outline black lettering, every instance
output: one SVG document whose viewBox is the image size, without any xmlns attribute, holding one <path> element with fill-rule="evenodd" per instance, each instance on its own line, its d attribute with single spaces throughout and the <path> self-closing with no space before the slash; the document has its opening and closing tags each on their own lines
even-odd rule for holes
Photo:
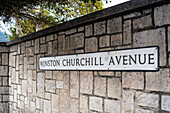
<svg viewBox="0 0 170 113">
<path fill-rule="evenodd" d="M 76 66 L 78 66 L 79 65 L 80 67 L 79 59 L 76 59 Z"/>
<path fill-rule="evenodd" d="M 154 64 L 154 61 L 150 61 L 155 59 L 153 58 L 155 57 L 151 57 L 155 55 L 153 54 L 148 54 L 148 64 Z"/>
<path fill-rule="evenodd" d="M 75 64 L 75 59 L 71 59 L 71 66 L 74 66 Z M 74 60 L 74 61 L 73 62 L 73 60 Z"/>
<path fill-rule="evenodd" d="M 118 65 L 119 65 L 121 58 L 121 57 L 120 55 L 118 60 L 117 56 L 118 57 L 117 55 L 116 58 Z"/>
<path fill-rule="evenodd" d="M 112 62 L 112 65 L 116 65 L 115 64 L 112 56 L 110 59 L 109 66 Z"/>
<path fill-rule="evenodd" d="M 91 59 L 91 64 L 93 67 L 93 56 Z"/>
<path fill-rule="evenodd" d="M 80 62 L 81 66 L 84 66 L 84 63 L 83 65 L 82 60 L 84 60 L 84 58 L 81 58 Z"/>
<path fill-rule="evenodd" d="M 139 53 L 139 63 L 141 64 L 145 64 L 146 62 L 146 54 L 144 54 L 144 58 L 142 63 L 141 60 L 141 55 Z"/>
<path fill-rule="evenodd" d="M 90 59 L 89 57 L 87 61 L 87 58 L 85 58 L 85 63 L 86 67 L 88 62 L 88 65 L 90 65 Z"/>
<path fill-rule="evenodd" d="M 62 62 L 63 66 L 66 66 L 66 64 L 64 64 L 64 60 L 65 62 L 66 60 L 65 58 Z"/>
<path fill-rule="evenodd" d="M 67 59 L 67 66 L 70 66 L 71 62 L 70 63 L 70 59 Z"/>
<path fill-rule="evenodd" d="M 133 65 L 131 63 L 132 60 L 136 65 L 136 55 L 135 53 L 135 58 L 133 58 L 130 54 L 129 57 L 129 65 Z"/>
<path fill-rule="evenodd" d="M 95 65 L 97 66 L 98 65 L 96 60 L 96 56 L 95 58 Z"/>
<path fill-rule="evenodd" d="M 105 65 L 101 63 L 103 62 L 102 61 L 100 56 L 100 65 Z"/>
<path fill-rule="evenodd" d="M 127 65 L 127 63 L 125 63 L 127 60 L 127 55 L 124 55 L 123 58 L 123 65 Z"/>
</svg>

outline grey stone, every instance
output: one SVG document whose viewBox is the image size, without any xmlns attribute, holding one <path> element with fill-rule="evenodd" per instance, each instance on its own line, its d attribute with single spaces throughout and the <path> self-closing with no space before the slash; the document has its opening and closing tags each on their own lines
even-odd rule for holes
<svg viewBox="0 0 170 113">
<path fill-rule="evenodd" d="M 170 111 L 170 96 L 164 95 L 162 97 L 161 105 L 161 109 L 166 111 Z"/>
<path fill-rule="evenodd" d="M 41 45 L 40 46 L 40 53 L 47 53 L 48 51 L 48 45 L 47 44 L 43 44 Z"/>
<path fill-rule="evenodd" d="M 51 113 L 51 102 L 47 100 L 44 100 L 44 113 Z"/>
<path fill-rule="evenodd" d="M 54 39 L 54 35 L 48 35 L 46 38 L 47 43 L 49 41 L 55 40 Z"/>
<path fill-rule="evenodd" d="M 135 108 L 135 113 L 154 113 L 154 111 L 141 109 L 137 108 Z"/>
<path fill-rule="evenodd" d="M 71 103 L 70 106 L 70 113 L 79 113 L 79 99 L 71 98 L 70 103 Z"/>
<path fill-rule="evenodd" d="M 104 111 L 107 113 L 121 113 L 120 110 L 120 102 L 118 100 L 114 100 L 106 99 L 104 101 Z"/>
<path fill-rule="evenodd" d="M 75 28 L 71 29 L 66 31 L 66 35 L 69 35 L 77 32 L 77 29 Z"/>
<path fill-rule="evenodd" d="M 83 33 L 80 33 L 72 35 L 70 37 L 70 47 L 71 49 L 75 49 L 80 48 L 84 46 L 84 34 Z"/>
<path fill-rule="evenodd" d="M 41 37 L 40 40 L 40 44 L 45 44 L 46 40 L 46 38 L 45 37 Z"/>
<path fill-rule="evenodd" d="M 52 42 L 48 42 L 48 50 L 47 54 L 50 55 L 52 55 L 52 48 L 53 50 L 52 46 Z"/>
<path fill-rule="evenodd" d="M 21 53 L 25 53 L 26 49 L 25 46 L 25 42 L 22 42 L 21 45 Z"/>
<path fill-rule="evenodd" d="M 70 96 L 75 98 L 79 98 L 79 76 L 77 71 L 71 71 L 70 74 Z"/>
<path fill-rule="evenodd" d="M 8 65 L 8 59 L 9 61 L 8 57 L 8 53 L 2 53 L 2 65 Z"/>
<path fill-rule="evenodd" d="M 35 102 L 31 101 L 30 102 L 30 112 L 35 113 L 36 109 L 36 107 Z"/>
<path fill-rule="evenodd" d="M 69 96 L 69 92 L 66 90 L 61 90 L 60 93 L 60 113 L 67 113 L 69 110 L 69 103 L 70 105 Z"/>
<path fill-rule="evenodd" d="M 94 35 L 100 35 L 105 33 L 106 31 L 106 21 L 100 21 L 102 22 L 98 22 L 94 23 Z"/>
<path fill-rule="evenodd" d="M 94 38 L 89 38 L 85 39 L 85 52 L 96 52 L 98 49 L 98 43 L 97 38 L 93 37 Z"/>
<path fill-rule="evenodd" d="M 44 92 L 45 82 L 45 74 L 43 73 L 38 73 L 37 76 L 37 95 L 38 97 L 42 97 L 43 99 L 44 95 L 45 90 Z"/>
<path fill-rule="evenodd" d="M 82 26 L 78 28 L 78 32 L 84 31 L 84 26 Z"/>
<path fill-rule="evenodd" d="M 146 93 L 140 92 L 136 92 L 136 102 L 134 102 L 138 105 L 148 107 L 158 108 L 159 106 L 159 95 L 157 94 Z"/>
<path fill-rule="evenodd" d="M 8 66 L 0 66 L 0 75 L 7 76 L 8 74 Z"/>
<path fill-rule="evenodd" d="M 103 107 L 102 106 L 103 102 L 102 98 L 98 97 L 90 96 L 89 99 L 89 108 L 90 110 L 94 110 L 99 112 L 103 112 Z"/>
<path fill-rule="evenodd" d="M 106 96 L 106 78 L 100 77 L 95 77 L 94 80 L 94 94 L 100 96 Z"/>
<path fill-rule="evenodd" d="M 45 90 L 48 92 L 53 92 L 54 93 L 55 92 L 56 84 L 55 85 L 55 80 L 45 80 Z"/>
<path fill-rule="evenodd" d="M 22 95 L 27 96 L 27 88 L 28 90 L 27 80 L 22 80 Z"/>
<path fill-rule="evenodd" d="M 53 55 L 56 55 L 58 51 L 58 46 L 57 48 L 58 44 L 56 39 L 55 41 L 53 41 L 52 49 L 53 53 Z"/>
<path fill-rule="evenodd" d="M 168 27 L 168 51 L 170 51 L 170 27 Z M 169 61 L 169 63 L 170 63 L 170 62 Z"/>
<path fill-rule="evenodd" d="M 68 71 L 63 71 L 64 75 L 64 80 L 63 81 L 64 85 L 64 89 L 69 89 L 69 85 L 70 83 L 69 82 L 70 76 Z"/>
<path fill-rule="evenodd" d="M 26 41 L 26 47 L 31 47 L 32 43 L 31 44 L 31 39 L 30 41 Z"/>
<path fill-rule="evenodd" d="M 57 94 L 52 94 L 52 112 L 56 112 L 59 113 L 59 95 Z"/>
<path fill-rule="evenodd" d="M 122 34 L 117 34 L 115 35 L 111 35 L 111 46 L 115 46 L 122 45 Z"/>
<path fill-rule="evenodd" d="M 84 95 L 80 95 L 80 112 L 83 113 L 88 113 L 88 97 Z"/>
<path fill-rule="evenodd" d="M 166 58 L 167 58 L 166 54 L 166 50 L 165 35 L 165 29 L 163 28 L 159 28 L 159 29 L 144 31 L 136 33 L 134 33 L 133 38 L 133 42 L 134 42 L 133 46 L 135 47 L 150 46 L 158 46 L 161 48 L 159 49 L 160 53 L 159 51 L 160 55 L 159 53 L 160 59 L 160 66 L 162 66 L 166 65 Z"/>
<path fill-rule="evenodd" d="M 93 35 L 93 29 L 92 24 L 88 24 L 90 25 L 86 25 L 85 28 L 85 36 L 89 36 Z"/>
<path fill-rule="evenodd" d="M 151 15 L 147 15 L 149 16 L 145 16 L 134 20 L 133 23 L 133 28 L 136 29 L 140 29 L 145 28 L 152 27 L 152 19 Z"/>
<path fill-rule="evenodd" d="M 120 17 L 116 17 L 118 18 L 113 18 L 108 20 L 107 23 L 107 33 L 113 33 L 122 32 L 122 18 Z"/>
<path fill-rule="evenodd" d="M 39 51 L 40 48 L 39 41 L 40 43 L 39 38 L 38 38 L 36 39 L 35 40 L 35 47 L 34 45 L 35 49 L 34 47 L 35 51 L 34 49 L 35 53 L 35 54 L 39 53 L 40 49 Z"/>
<path fill-rule="evenodd" d="M 53 79 L 59 80 L 62 81 L 64 76 L 63 71 L 53 71 Z"/>
<path fill-rule="evenodd" d="M 61 89 L 65 88 L 64 87 L 63 81 L 56 81 L 56 88 Z"/>
<path fill-rule="evenodd" d="M 131 42 L 131 20 L 126 20 L 128 21 L 124 21 L 123 28 L 123 44 L 130 44 Z"/>
<path fill-rule="evenodd" d="M 32 70 L 28 70 L 28 81 L 27 79 L 28 83 L 28 92 L 32 92 L 32 83 L 33 85 L 32 81 L 33 83 L 32 78 Z"/>
<path fill-rule="evenodd" d="M 124 15 L 124 19 L 126 19 L 136 17 L 140 16 L 142 14 L 139 12 L 135 12 L 130 14 Z"/>
<path fill-rule="evenodd" d="M 110 36 L 108 35 L 104 36 L 101 36 L 99 39 L 99 46 L 102 47 L 106 47 L 110 46 Z"/>
<path fill-rule="evenodd" d="M 58 36 L 58 51 L 65 51 L 66 46 L 65 43 L 66 45 L 65 39 L 65 35 L 60 35 L 62 36 Z"/>
<path fill-rule="evenodd" d="M 30 48 L 26 48 L 26 56 L 34 56 L 34 47 L 28 47 Z"/>
</svg>

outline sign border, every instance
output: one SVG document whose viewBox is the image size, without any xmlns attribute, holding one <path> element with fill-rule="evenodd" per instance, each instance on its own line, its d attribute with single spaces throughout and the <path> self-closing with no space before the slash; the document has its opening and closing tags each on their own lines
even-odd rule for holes
<svg viewBox="0 0 170 113">
<path fill-rule="evenodd" d="M 57 55 L 53 56 L 55 55 L 49 56 L 39 57 L 38 62 L 38 69 L 41 71 L 118 71 L 123 72 L 121 71 L 128 72 L 156 72 L 160 70 L 160 65 L 159 58 L 160 60 L 159 55 L 159 46 L 146 46 L 144 47 L 127 48 L 123 49 L 110 50 L 104 51 L 90 52 L 85 53 L 71 54 Z M 85 69 L 87 70 L 83 70 L 79 69 L 81 70 L 75 69 L 58 69 L 60 70 L 54 69 L 56 70 L 52 69 L 40 69 L 40 67 L 39 62 L 40 58 L 44 58 L 53 57 L 63 56 L 78 55 L 86 54 L 97 53 L 107 52 L 114 51 L 128 50 L 139 49 L 152 48 L 155 47 L 158 49 L 158 55 L 157 53 L 158 62 L 157 60 L 158 64 L 158 68 L 155 70 L 100 70 L 102 69 L 98 70 L 91 70 Z"/>
</svg>

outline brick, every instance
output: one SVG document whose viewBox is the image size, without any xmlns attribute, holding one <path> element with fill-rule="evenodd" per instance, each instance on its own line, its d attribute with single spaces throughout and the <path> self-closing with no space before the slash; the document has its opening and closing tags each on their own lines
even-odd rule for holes
<svg viewBox="0 0 170 113">
<path fill-rule="evenodd" d="M 66 35 L 69 35 L 77 32 L 77 29 L 75 28 L 71 29 L 66 31 Z"/>
<path fill-rule="evenodd" d="M 47 53 L 48 49 L 48 45 L 46 44 L 42 44 L 44 45 L 40 45 L 40 53 Z"/>
<path fill-rule="evenodd" d="M 52 55 L 52 48 L 53 50 L 52 46 L 52 42 L 48 42 L 48 50 L 47 54 L 50 55 Z"/>
<path fill-rule="evenodd" d="M 88 71 L 81 71 L 80 74 L 80 93 L 91 94 L 92 94 L 93 86 L 93 73 Z"/>
<path fill-rule="evenodd" d="M 60 113 L 67 113 L 69 110 L 69 103 L 70 105 L 69 96 L 69 92 L 65 90 L 60 90 Z"/>
<path fill-rule="evenodd" d="M 92 24 L 88 24 L 90 25 L 86 25 L 85 28 L 85 36 L 89 36 L 93 35 L 93 29 Z"/>
<path fill-rule="evenodd" d="M 159 28 L 159 29 L 144 31 L 136 33 L 134 33 L 133 38 L 133 42 L 134 42 L 133 46 L 135 47 L 150 46 L 157 46 L 161 47 L 159 49 L 160 62 L 160 66 L 162 66 L 166 65 L 166 58 L 167 58 L 166 54 L 166 50 L 165 35 L 165 29 L 163 28 Z"/>
<path fill-rule="evenodd" d="M 2 65 L 8 65 L 8 59 L 9 61 L 8 57 L 8 53 L 2 53 Z"/>
<path fill-rule="evenodd" d="M 47 100 L 44 100 L 44 113 L 51 113 L 51 102 Z"/>
<path fill-rule="evenodd" d="M 34 48 L 35 54 L 39 53 L 40 49 L 39 41 L 40 43 L 39 38 L 38 38 L 36 39 L 35 40 L 35 44 Z"/>
<path fill-rule="evenodd" d="M 70 74 L 70 96 L 75 98 L 79 98 L 79 76 L 77 71 L 71 71 Z"/>
<path fill-rule="evenodd" d="M 136 29 L 141 29 L 145 28 L 152 27 L 152 19 L 151 15 L 147 15 L 149 16 L 145 16 L 134 20 L 133 23 L 133 28 Z"/>
<path fill-rule="evenodd" d="M 161 104 L 161 109 L 166 111 L 170 111 L 170 96 L 163 95 L 161 99 L 162 99 Z"/>
<path fill-rule="evenodd" d="M 84 34 L 83 33 L 80 33 L 72 35 L 70 37 L 70 47 L 71 49 L 75 49 L 80 48 L 84 46 Z"/>
<path fill-rule="evenodd" d="M 117 113 L 121 113 L 120 110 L 120 102 L 118 100 L 114 100 L 106 99 L 104 101 L 104 111 L 107 113 L 114 113 L 112 112 Z"/>
<path fill-rule="evenodd" d="M 116 17 L 118 18 L 113 18 L 108 20 L 107 23 L 107 33 L 113 33 L 122 32 L 122 18 L 120 17 Z"/>
<path fill-rule="evenodd" d="M 52 112 L 56 112 L 59 113 L 59 95 L 57 94 L 52 94 Z"/>
<path fill-rule="evenodd" d="M 88 97 L 84 95 L 80 95 L 80 112 L 83 113 L 88 113 Z"/>
<path fill-rule="evenodd" d="M 85 39 L 85 52 L 96 52 L 98 49 L 98 43 L 97 38 L 94 37 L 92 38 Z"/>
<path fill-rule="evenodd" d="M 169 12 L 170 10 L 170 4 L 166 4 L 168 5 L 159 6 L 161 7 L 156 7 L 154 10 L 154 21 L 156 26 L 160 26 L 168 24 L 170 24 L 170 20 L 169 22 L 170 18 Z"/>
<path fill-rule="evenodd" d="M 123 28 L 123 44 L 130 44 L 131 42 L 131 20 L 126 20 L 128 21 L 124 21 Z"/>
<path fill-rule="evenodd" d="M 89 98 L 89 109 L 92 110 L 100 112 L 103 112 L 103 110 L 102 106 L 103 102 L 102 98 L 91 96 Z"/>
<path fill-rule="evenodd" d="M 138 105 L 148 107 L 158 108 L 159 106 L 159 95 L 157 94 L 153 94 L 140 92 L 136 92 L 136 102 L 134 102 Z"/>
<path fill-rule="evenodd" d="M 110 46 L 110 36 L 108 35 L 104 36 L 101 36 L 99 39 L 99 46 L 102 47 L 106 47 Z"/>
<path fill-rule="evenodd" d="M 64 87 L 63 81 L 56 81 L 56 88 L 63 89 Z"/>
<path fill-rule="evenodd" d="M 55 40 L 54 39 L 54 35 L 52 34 L 53 35 L 48 35 L 46 38 L 47 43 L 49 41 Z"/>
<path fill-rule="evenodd" d="M 119 78 L 109 78 L 108 81 L 108 97 L 114 98 L 118 98 L 119 99 L 121 95 L 121 82 Z"/>
<path fill-rule="evenodd" d="M 43 73 L 38 73 L 37 76 L 37 94 L 38 96 L 43 98 L 44 96 L 44 94 L 45 90 L 44 92 L 45 82 L 45 74 Z"/>
<path fill-rule="evenodd" d="M 53 53 L 53 55 L 56 55 L 58 51 L 58 46 L 57 48 L 58 44 L 56 39 L 55 41 L 53 41 L 52 49 Z"/>
<path fill-rule="evenodd" d="M 106 96 L 106 78 L 99 77 L 95 77 L 94 80 L 94 94 L 100 96 Z"/>
<path fill-rule="evenodd" d="M 154 113 L 154 111 L 141 109 L 137 108 L 135 108 L 135 113 Z"/>
<path fill-rule="evenodd" d="M 160 69 L 160 71 L 156 72 L 146 72 L 146 90 L 157 91 L 170 92 L 170 86 L 169 82 L 170 84 L 169 73 L 169 69 Z"/>
<path fill-rule="evenodd" d="M 123 90 L 123 94 L 122 105 L 122 113 L 134 113 L 134 92 L 132 91 L 127 91 Z"/>
<path fill-rule="evenodd" d="M 45 37 L 41 37 L 40 40 L 40 44 L 45 44 L 46 40 L 46 38 Z"/>
<path fill-rule="evenodd" d="M 26 80 L 22 80 L 22 95 L 27 96 L 27 91 L 28 87 L 27 82 Z"/>
<path fill-rule="evenodd" d="M 45 80 L 45 90 L 49 92 L 55 92 L 56 84 L 55 85 L 55 80 Z"/>
<path fill-rule="evenodd" d="M 106 21 L 100 21 L 102 22 L 98 22 L 94 23 L 94 35 L 100 35 L 105 33 L 106 31 Z"/>
<path fill-rule="evenodd" d="M 71 103 L 70 106 L 70 113 L 79 113 L 79 99 L 71 98 L 70 103 Z"/>
<path fill-rule="evenodd" d="M 112 35 L 111 38 L 111 46 L 115 46 L 122 45 L 122 34 L 118 34 L 116 35 Z"/>
<path fill-rule="evenodd" d="M 142 89 L 144 88 L 144 73 L 142 72 L 123 72 L 122 75 L 122 86 L 125 88 Z"/>
</svg>

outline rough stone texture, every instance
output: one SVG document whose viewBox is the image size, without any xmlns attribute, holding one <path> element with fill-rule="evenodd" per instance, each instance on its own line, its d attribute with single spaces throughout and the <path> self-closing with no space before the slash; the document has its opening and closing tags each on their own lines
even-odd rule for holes
<svg viewBox="0 0 170 113">
<path fill-rule="evenodd" d="M 142 89 L 144 88 L 144 73 L 142 72 L 123 72 L 122 75 L 122 86 L 125 88 Z"/>
<path fill-rule="evenodd" d="M 69 92 L 65 90 L 61 90 L 60 93 L 60 113 L 67 113 L 69 110 L 69 103 L 70 105 L 69 96 Z"/>
<path fill-rule="evenodd" d="M 51 113 L 51 102 L 47 100 L 44 100 L 44 113 Z"/>
<path fill-rule="evenodd" d="M 133 37 L 134 47 L 149 46 L 158 46 L 160 47 L 159 52 L 160 50 L 159 54 L 160 52 L 159 56 L 160 54 L 160 66 L 162 66 L 166 65 L 166 58 L 167 58 L 166 54 L 166 50 L 165 35 L 165 30 L 164 28 L 160 28 L 158 29 L 145 31 L 139 32 L 134 34 Z"/>
<path fill-rule="evenodd" d="M 75 28 L 71 29 L 66 31 L 66 35 L 72 34 L 77 32 L 77 29 Z"/>
<path fill-rule="evenodd" d="M 2 57 L 3 61 L 2 59 L 2 65 L 8 65 L 8 53 L 2 53 Z"/>
<path fill-rule="evenodd" d="M 131 20 L 126 20 L 128 21 L 124 21 L 123 28 L 123 44 L 130 44 L 131 42 Z"/>
<path fill-rule="evenodd" d="M 83 31 L 84 31 L 84 26 L 82 26 L 78 28 L 78 32 Z"/>
<path fill-rule="evenodd" d="M 170 96 L 163 95 L 162 97 L 161 108 L 161 109 L 166 111 L 170 111 Z"/>
<path fill-rule="evenodd" d="M 64 51 L 65 49 L 65 45 L 66 47 L 65 42 L 65 35 L 60 35 L 62 36 L 58 36 L 58 51 Z"/>
<path fill-rule="evenodd" d="M 124 15 L 124 19 L 126 19 L 136 17 L 141 15 L 141 13 L 139 12 L 135 12 L 127 15 Z"/>
<path fill-rule="evenodd" d="M 106 99 L 104 101 L 104 111 L 107 113 L 121 113 L 120 110 L 120 102 L 118 100 L 114 100 Z"/>
<path fill-rule="evenodd" d="M 58 49 L 57 45 L 58 47 L 57 40 L 55 40 L 54 42 L 53 40 L 52 52 L 53 50 L 53 55 L 56 55 L 58 50 Z"/>
<path fill-rule="evenodd" d="M 48 55 L 52 55 L 52 42 L 48 42 L 48 53 L 47 51 Z"/>
<path fill-rule="evenodd" d="M 89 36 L 93 35 L 93 29 L 92 24 L 88 24 L 90 25 L 86 25 L 85 28 L 85 36 Z"/>
<path fill-rule="evenodd" d="M 48 49 L 48 45 L 47 44 L 43 44 L 41 45 L 40 46 L 40 53 L 47 53 Z"/>
<path fill-rule="evenodd" d="M 26 48 L 26 56 L 34 56 L 34 47 L 29 47 L 31 48 Z"/>
<path fill-rule="evenodd" d="M 70 113 L 79 113 L 79 100 L 74 98 L 71 98 L 70 103 L 71 103 L 70 106 Z"/>
<path fill-rule="evenodd" d="M 168 27 L 168 51 L 170 51 L 170 27 Z M 169 61 L 169 63 L 170 63 L 170 62 Z"/>
<path fill-rule="evenodd" d="M 151 15 L 147 15 L 149 16 L 145 16 L 138 19 L 135 19 L 133 22 L 133 28 L 136 29 L 140 29 L 145 28 L 152 27 L 152 20 Z"/>
<path fill-rule="evenodd" d="M 93 84 L 93 73 L 88 71 L 81 71 L 80 74 L 80 93 L 88 94 L 92 94 Z"/>
<path fill-rule="evenodd" d="M 0 75 L 4 75 L 4 76 L 8 75 L 8 66 L 0 66 Z"/>
<path fill-rule="evenodd" d="M 85 39 L 85 52 L 96 52 L 98 49 L 98 43 L 97 38 L 94 37 L 92 38 Z"/>
<path fill-rule="evenodd" d="M 88 113 L 88 97 L 84 95 L 80 95 L 80 112 L 83 113 Z"/>
<path fill-rule="evenodd" d="M 56 112 L 59 113 L 59 95 L 57 94 L 52 94 L 52 112 Z"/>
<path fill-rule="evenodd" d="M 45 71 L 45 78 L 49 79 L 52 78 L 52 74 L 53 76 L 52 71 Z"/>
<path fill-rule="evenodd" d="M 43 98 L 44 96 L 44 94 L 45 90 L 44 92 L 45 80 L 45 74 L 43 73 L 38 73 L 37 76 L 37 96 L 38 96 Z"/>
<path fill-rule="evenodd" d="M 54 39 L 54 35 L 48 35 L 46 38 L 47 43 L 49 41 L 55 40 Z"/>
<path fill-rule="evenodd" d="M 110 36 L 108 35 L 104 36 L 101 36 L 99 39 L 99 46 L 102 47 L 106 47 L 110 46 Z"/>
<path fill-rule="evenodd" d="M 89 108 L 90 110 L 94 110 L 99 112 L 103 112 L 103 110 L 102 106 L 103 102 L 102 98 L 91 96 L 89 98 Z"/>
<path fill-rule="evenodd" d="M 55 80 L 45 80 L 45 90 L 48 92 L 53 92 L 54 94 L 56 86 L 55 84 Z"/>
<path fill-rule="evenodd" d="M 169 16 L 170 8 L 170 4 L 166 5 L 160 7 L 156 7 L 154 10 L 154 21 L 156 26 L 160 26 L 168 24 L 170 24 L 170 20 L 169 22 L 170 18 L 170 14 Z"/>
<path fill-rule="evenodd" d="M 135 113 L 154 113 L 154 111 L 141 109 L 137 108 L 135 109 Z"/>
<path fill-rule="evenodd" d="M 45 44 L 46 40 L 46 37 L 41 37 L 40 40 L 40 44 Z"/>
<path fill-rule="evenodd" d="M 109 78 L 108 81 L 108 97 L 114 98 L 118 98 L 119 99 L 121 95 L 121 83 L 120 78 Z"/>
<path fill-rule="evenodd" d="M 100 35 L 105 33 L 106 31 L 106 21 L 102 21 L 100 22 L 94 23 L 94 35 Z"/>
<path fill-rule="evenodd" d="M 118 18 L 113 18 L 108 20 L 107 23 L 107 33 L 115 33 L 123 31 L 122 30 L 122 18 L 120 17 L 116 17 Z"/>
<path fill-rule="evenodd" d="M 22 95 L 27 96 L 27 81 L 26 80 L 22 80 Z"/>
<path fill-rule="evenodd" d="M 83 33 L 80 33 L 72 35 L 70 37 L 70 47 L 71 49 L 75 49 L 80 48 L 84 46 L 84 34 Z"/>
<path fill-rule="evenodd" d="M 63 71 L 53 71 L 53 79 L 60 80 L 62 81 L 63 79 Z"/>
<path fill-rule="evenodd" d="M 110 71 L 99 71 L 99 75 L 102 76 L 114 76 L 114 72 Z"/>
<path fill-rule="evenodd" d="M 70 96 L 72 97 L 79 98 L 79 77 L 78 72 L 74 71 L 71 71 L 70 74 Z"/>
<path fill-rule="evenodd" d="M 106 78 L 99 77 L 95 77 L 94 80 L 94 94 L 100 96 L 106 96 Z"/>
<path fill-rule="evenodd" d="M 157 108 L 159 107 L 159 95 L 157 94 L 152 94 L 140 92 L 136 92 L 136 102 L 135 102 L 137 105 L 150 107 Z"/>
<path fill-rule="evenodd" d="M 111 38 L 111 46 L 115 46 L 122 45 L 122 34 L 118 34 L 116 35 L 112 35 Z"/>
<path fill-rule="evenodd" d="M 56 81 L 56 88 L 63 89 L 64 88 L 63 81 Z"/>
<path fill-rule="evenodd" d="M 169 69 L 160 69 L 160 71 L 156 72 L 146 72 L 146 90 L 157 91 L 159 91 L 170 92 L 170 86 L 169 82 L 170 84 L 169 73 Z"/>
<path fill-rule="evenodd" d="M 133 91 L 129 91 L 123 90 L 123 94 L 122 105 L 122 113 L 134 113 L 134 92 Z"/>
</svg>

